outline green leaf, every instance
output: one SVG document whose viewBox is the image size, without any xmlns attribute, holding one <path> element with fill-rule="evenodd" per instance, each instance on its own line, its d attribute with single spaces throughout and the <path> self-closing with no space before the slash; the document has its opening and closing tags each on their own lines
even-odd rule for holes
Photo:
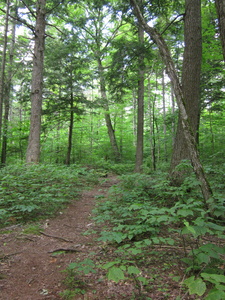
<svg viewBox="0 0 225 300">
<path fill-rule="evenodd" d="M 205 300 L 221 300 L 225 299 L 225 292 L 215 289 L 211 290 L 205 298 Z"/>
<path fill-rule="evenodd" d="M 144 252 L 140 249 L 134 248 L 130 248 L 129 250 L 132 254 L 136 255 L 141 253 Z"/>
<path fill-rule="evenodd" d="M 212 274 L 205 273 L 201 273 L 201 276 L 206 280 L 214 284 L 221 283 L 225 283 L 225 277 L 224 275 Z"/>
<path fill-rule="evenodd" d="M 193 211 L 190 209 L 180 209 L 177 211 L 177 215 L 179 215 L 184 217 L 191 216 L 189 215 L 193 216 Z"/>
<path fill-rule="evenodd" d="M 188 287 L 190 295 L 195 294 L 199 295 L 197 296 L 201 296 L 205 293 L 206 289 L 206 285 L 204 281 L 200 278 L 195 279 L 195 276 L 192 276 L 184 281 L 185 285 Z"/>
<path fill-rule="evenodd" d="M 116 282 L 117 283 L 121 280 L 125 279 L 124 272 L 120 269 L 122 268 L 116 267 L 112 267 L 111 269 L 110 267 L 108 274 L 107 273 L 108 280 L 111 280 Z"/>
<path fill-rule="evenodd" d="M 102 268 L 104 269 L 108 269 L 115 265 L 116 264 L 118 264 L 118 261 L 111 261 L 113 262 L 109 262 L 103 265 Z"/>
<path fill-rule="evenodd" d="M 133 266 L 129 266 L 127 270 L 128 274 L 136 274 L 136 275 L 140 273 L 140 270 L 138 268 Z"/>
<path fill-rule="evenodd" d="M 143 242 L 148 246 L 152 244 L 152 241 L 149 239 L 144 239 Z"/>
<path fill-rule="evenodd" d="M 188 231 L 189 231 L 194 235 L 196 235 L 196 231 L 195 231 L 194 227 L 189 225 L 189 222 L 185 221 L 184 222 L 184 223 Z"/>
<path fill-rule="evenodd" d="M 210 256 L 204 253 L 200 253 L 197 255 L 197 259 L 199 263 L 199 264 L 204 263 L 208 263 L 210 260 Z"/>
<path fill-rule="evenodd" d="M 148 284 L 148 280 L 144 277 L 143 276 L 140 276 L 136 278 L 141 282 L 142 282 L 143 285 L 147 285 Z"/>
<path fill-rule="evenodd" d="M 72 270 L 76 268 L 78 264 L 75 262 L 71 263 L 70 263 L 68 267 L 69 270 Z"/>
</svg>

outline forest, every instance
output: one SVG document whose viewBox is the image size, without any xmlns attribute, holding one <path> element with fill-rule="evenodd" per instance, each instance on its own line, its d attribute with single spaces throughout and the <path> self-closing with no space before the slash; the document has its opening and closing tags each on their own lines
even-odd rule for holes
<svg viewBox="0 0 225 300">
<path fill-rule="evenodd" d="M 106 280 L 122 285 L 130 282 L 133 287 L 132 296 L 106 299 L 195 299 L 218 300 L 225 299 L 225 236 L 224 232 L 225 216 L 225 152 L 224 148 L 225 136 L 225 4 L 223 0 L 129 0 L 5 0 L 0 2 L 0 51 L 1 55 L 0 72 L 0 230 L 5 233 L 10 231 L 11 226 L 32 226 L 47 218 L 53 218 L 79 196 L 83 190 L 110 181 L 110 177 L 116 176 L 118 182 L 110 187 L 108 196 L 96 196 L 92 221 L 101 228 L 86 233 L 92 235 L 98 234 L 98 241 L 106 247 L 104 257 L 100 264 L 92 253 L 83 261 L 77 261 L 68 265 L 67 274 L 68 287 L 61 295 L 62 299 L 82 299 L 75 295 L 85 294 L 85 288 L 81 288 L 77 273 L 90 274 L 103 271 Z M 171 289 L 172 279 L 180 288 L 174 295 Z M 158 274 L 152 274 L 153 256 L 157 266 Z M 167 285 L 162 283 L 165 278 L 170 278 Z M 157 293 L 152 292 L 152 284 Z M 116 255 L 109 255 L 113 251 Z"/>
</svg>

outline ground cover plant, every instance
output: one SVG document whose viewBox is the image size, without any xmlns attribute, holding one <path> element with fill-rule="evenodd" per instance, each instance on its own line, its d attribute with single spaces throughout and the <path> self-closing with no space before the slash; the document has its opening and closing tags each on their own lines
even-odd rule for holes
<svg viewBox="0 0 225 300">
<path fill-rule="evenodd" d="M 3 227 L 7 225 L 28 222 L 33 222 L 37 220 L 55 215 L 58 212 L 73 199 L 77 198 L 84 186 L 91 185 L 97 181 L 96 171 L 74 165 L 69 167 L 65 166 L 47 165 L 33 165 L 29 166 L 23 165 L 17 165 L 4 168 L 0 170 L 0 226 Z"/>
<path fill-rule="evenodd" d="M 208 205 L 209 209 L 206 211 L 197 180 L 191 175 L 185 179 L 183 185 L 179 188 L 171 186 L 165 173 L 160 172 L 149 175 L 139 174 L 121 175 L 119 184 L 112 186 L 108 200 L 99 197 L 94 219 L 96 223 L 100 225 L 101 231 L 97 230 L 99 237 L 98 241 L 102 243 L 102 257 L 96 261 L 95 255 L 90 256 L 92 273 L 94 262 L 97 272 L 103 272 L 107 279 L 116 283 L 126 285 L 131 281 L 134 288 L 132 299 L 154 299 L 154 293 L 161 294 L 161 299 L 192 299 L 221 300 L 225 298 L 225 280 L 224 267 L 225 249 L 224 220 L 224 183 L 221 175 L 224 171 L 224 166 L 206 168 L 209 176 L 211 175 L 215 191 L 214 199 L 209 200 Z M 73 270 L 77 274 L 77 270 L 86 272 L 88 268 L 87 264 L 83 261 L 72 263 L 69 267 L 69 271 Z M 177 294 L 171 294 L 171 288 L 177 285 Z"/>
</svg>

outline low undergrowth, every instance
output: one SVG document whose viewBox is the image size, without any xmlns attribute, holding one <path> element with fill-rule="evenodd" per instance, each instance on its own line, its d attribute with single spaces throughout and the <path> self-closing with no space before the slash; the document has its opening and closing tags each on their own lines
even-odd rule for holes
<svg viewBox="0 0 225 300">
<path fill-rule="evenodd" d="M 121 176 L 119 184 L 111 188 L 108 199 L 99 198 L 99 202 L 94 212 L 96 225 L 100 225 L 99 240 L 102 246 L 100 259 L 96 260 L 95 255 L 90 258 L 98 272 L 103 272 L 108 280 L 120 284 L 132 283 L 133 287 L 132 295 L 128 299 L 195 299 L 218 300 L 225 299 L 225 283 L 224 264 L 225 252 L 224 215 L 225 211 L 224 200 L 224 185 L 221 170 L 208 168 L 207 172 L 213 175 L 213 187 L 215 191 L 214 198 L 207 201 L 211 211 L 206 211 L 197 180 L 192 176 L 188 177 L 180 188 L 171 187 L 165 174 L 160 173 L 152 175 L 136 174 Z M 85 268 L 85 262 L 77 262 L 69 266 L 75 273 L 77 269 L 77 263 Z M 78 270 L 82 271 L 82 267 Z"/>
<path fill-rule="evenodd" d="M 92 170 L 75 166 L 40 165 L 34 165 L 30 166 L 22 165 L 12 166 L 0 169 L 0 227 L 4 227 L 11 224 L 24 223 L 32 221 L 33 222 L 46 217 L 52 216 L 61 210 L 68 203 L 76 198 L 81 191 L 83 187 L 89 185 L 97 183 L 98 179 L 97 171 Z"/>
</svg>

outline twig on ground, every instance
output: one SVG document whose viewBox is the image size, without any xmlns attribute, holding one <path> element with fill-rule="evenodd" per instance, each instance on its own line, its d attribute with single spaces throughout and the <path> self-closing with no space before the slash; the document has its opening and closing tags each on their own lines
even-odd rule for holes
<svg viewBox="0 0 225 300">
<path fill-rule="evenodd" d="M 69 242 L 72 243 L 73 241 L 72 240 L 68 240 L 64 238 L 52 235 L 44 233 L 45 232 L 40 231 L 41 234 L 45 236 L 50 237 L 61 240 L 65 242 Z"/>
</svg>

